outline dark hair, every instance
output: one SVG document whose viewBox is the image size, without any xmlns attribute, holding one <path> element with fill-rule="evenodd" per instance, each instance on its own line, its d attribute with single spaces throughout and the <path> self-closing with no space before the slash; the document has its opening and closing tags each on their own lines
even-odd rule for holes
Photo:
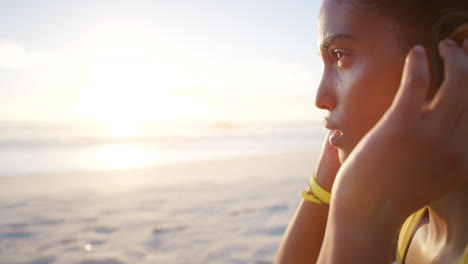
<svg viewBox="0 0 468 264">
<path fill-rule="evenodd" d="M 404 30 L 402 30 L 402 40 L 406 50 L 417 44 L 421 44 L 427 47 L 431 46 L 432 42 L 432 28 L 435 21 L 440 18 L 451 13 L 463 11 L 468 12 L 468 0 L 337 0 L 342 3 L 350 3 L 360 8 L 366 9 L 370 9 L 392 19 L 400 25 Z M 456 18 L 446 24 L 441 28 L 440 37 L 446 39 L 455 28 L 464 23 L 468 23 L 468 16 Z"/>
<path fill-rule="evenodd" d="M 399 27 L 400 41 L 403 53 L 406 54 L 410 48 L 417 44 L 421 44 L 425 46 L 431 59 L 431 74 L 433 81 L 432 83 L 435 88 L 440 86 L 443 80 L 443 69 L 442 60 L 439 54 L 437 45 L 439 41 L 449 37 L 454 30 L 459 26 L 468 23 L 468 0 L 336 0 L 343 4 L 351 4 L 359 8 L 376 12 L 380 15 L 385 16 L 396 22 Z M 433 94 L 435 89 L 431 89 Z"/>
</svg>

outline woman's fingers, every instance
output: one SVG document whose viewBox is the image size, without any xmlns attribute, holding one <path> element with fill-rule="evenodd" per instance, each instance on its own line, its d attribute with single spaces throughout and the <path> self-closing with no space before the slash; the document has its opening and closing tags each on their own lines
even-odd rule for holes
<svg viewBox="0 0 468 264">
<path fill-rule="evenodd" d="M 444 61 L 445 75 L 445 79 L 431 104 L 431 108 L 434 109 L 435 119 L 439 124 L 453 124 L 468 104 L 468 60 L 467 49 L 459 47 L 455 42 L 449 40 L 445 40 L 440 43 L 439 47 L 440 53 Z"/>
<path fill-rule="evenodd" d="M 320 185 L 325 189 L 329 191 L 331 190 L 337 173 L 340 168 L 341 164 L 339 160 L 338 154 L 338 150 L 331 146 L 328 139 L 330 132 L 328 132 L 322 146 L 322 151 L 318 163 L 315 176 Z"/>
<path fill-rule="evenodd" d="M 411 117 L 416 118 L 420 116 L 422 106 L 425 100 L 425 98 L 430 82 L 430 77 L 427 57 L 424 49 L 422 46 L 418 45 L 410 51 L 406 59 L 403 75 L 399 90 L 395 98 L 392 106 L 393 110 L 399 116 Z"/>
</svg>

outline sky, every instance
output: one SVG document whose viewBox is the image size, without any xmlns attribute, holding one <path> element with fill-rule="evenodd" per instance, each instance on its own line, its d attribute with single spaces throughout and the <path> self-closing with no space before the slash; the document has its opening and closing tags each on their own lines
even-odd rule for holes
<svg viewBox="0 0 468 264">
<path fill-rule="evenodd" d="M 0 0 L 0 116 L 0 120 L 55 121 L 98 121 L 111 123 L 126 122 L 138 123 L 179 120 L 232 121 L 275 121 L 320 119 L 322 113 L 314 107 L 315 92 L 322 70 L 322 64 L 317 53 L 316 27 L 320 1 L 316 0 L 151 0 L 113 1 L 108 0 L 54 1 L 12 1 Z"/>
</svg>

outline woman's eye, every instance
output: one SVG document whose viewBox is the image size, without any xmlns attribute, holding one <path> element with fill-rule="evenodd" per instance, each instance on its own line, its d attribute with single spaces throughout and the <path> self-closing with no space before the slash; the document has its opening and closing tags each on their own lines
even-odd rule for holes
<svg viewBox="0 0 468 264">
<path fill-rule="evenodd" d="M 336 50 L 332 50 L 331 53 L 332 57 L 335 58 L 336 61 L 339 67 L 345 67 L 349 62 L 349 54 L 345 52 L 344 51 L 339 49 L 334 49 Z"/>
<path fill-rule="evenodd" d="M 336 57 L 340 60 L 344 57 L 344 53 L 340 51 L 335 51 L 335 53 Z"/>
<path fill-rule="evenodd" d="M 336 58 L 338 60 L 344 59 L 343 58 L 345 55 L 343 51 L 339 50 L 332 50 L 331 55 L 332 53 L 332 56 Z"/>
</svg>

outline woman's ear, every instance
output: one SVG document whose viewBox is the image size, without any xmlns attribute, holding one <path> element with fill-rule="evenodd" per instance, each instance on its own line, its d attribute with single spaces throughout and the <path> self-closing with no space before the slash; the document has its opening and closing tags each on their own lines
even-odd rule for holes
<svg viewBox="0 0 468 264">
<path fill-rule="evenodd" d="M 468 38 L 468 23 L 466 23 L 459 26 L 450 34 L 449 38 L 455 41 L 458 45 L 463 46 L 463 41 Z"/>
</svg>

